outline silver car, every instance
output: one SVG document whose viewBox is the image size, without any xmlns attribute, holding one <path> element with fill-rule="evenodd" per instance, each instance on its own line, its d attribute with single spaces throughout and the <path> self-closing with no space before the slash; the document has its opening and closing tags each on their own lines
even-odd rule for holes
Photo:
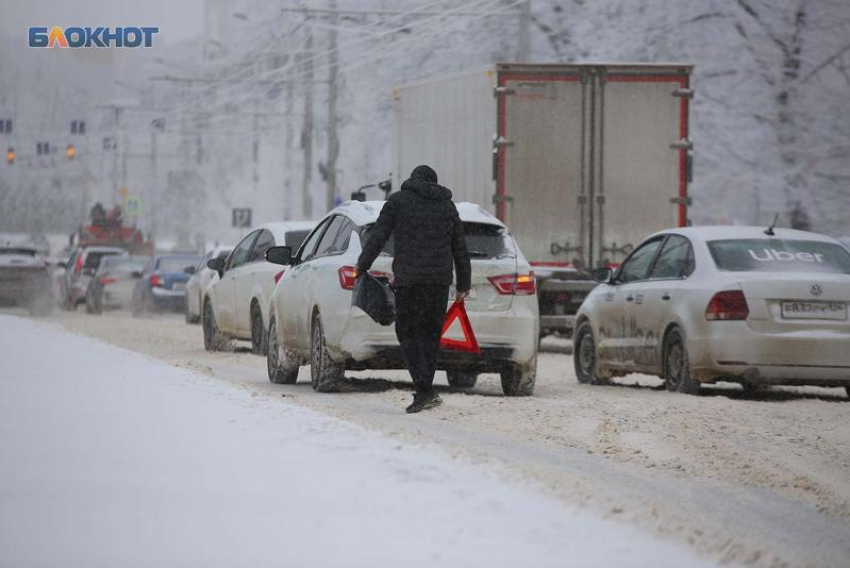
<svg viewBox="0 0 850 568">
<path fill-rule="evenodd" d="M 147 256 L 133 256 L 111 255 L 101 259 L 98 269 L 90 280 L 87 288 L 85 300 L 87 314 L 99 314 L 105 309 L 113 309 L 130 308 L 132 301 L 132 296 L 136 281 L 140 277 L 145 266 L 152 258 Z"/>
<path fill-rule="evenodd" d="M 724 381 L 738 382 L 751 389 L 762 385 L 818 385 L 850 388 L 850 321 L 847 314 L 850 301 L 850 251 L 833 238 L 809 232 L 759 227 L 696 227 L 665 230 L 646 238 L 616 271 L 604 267 L 593 274 L 600 285 L 591 292 L 578 312 L 574 348 L 575 369 L 579 382 L 590 383 L 635 372 L 662 376 L 669 390 L 695 394 L 702 384 Z"/>
<path fill-rule="evenodd" d="M 271 297 L 268 356 L 269 380 L 278 383 L 295 383 L 300 365 L 310 364 L 313 389 L 322 392 L 335 391 L 346 370 L 401 369 L 405 367 L 394 327 L 377 325 L 363 310 L 350 305 L 356 277 L 355 265 L 362 250 L 361 241 L 377 219 L 385 201 L 361 202 L 352 201 L 341 205 L 328 214 L 296 253 L 281 247 L 270 249 L 266 259 L 287 265 Z M 528 396 L 533 393 L 536 377 L 539 316 L 535 277 L 530 266 L 504 224 L 491 214 L 472 203 L 457 203 L 457 209 L 465 230 L 472 268 L 472 287 L 465 304 L 473 330 L 481 349 L 480 354 L 441 350 L 437 369 L 447 371 L 449 385 L 469 389 L 475 385 L 479 373 L 500 373 L 504 394 L 511 396 Z M 373 265 L 373 272 L 392 278 L 392 238 Z M 445 336 L 453 332 L 450 326 Z"/>
</svg>

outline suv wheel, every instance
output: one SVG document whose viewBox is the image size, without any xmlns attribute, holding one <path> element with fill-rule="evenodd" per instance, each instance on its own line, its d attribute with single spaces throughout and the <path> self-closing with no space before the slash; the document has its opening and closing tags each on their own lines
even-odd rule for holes
<svg viewBox="0 0 850 568">
<path fill-rule="evenodd" d="M 269 381 L 276 384 L 294 384 L 297 380 L 300 366 L 297 360 L 286 353 L 280 341 L 276 327 L 276 319 L 272 316 L 269 328 L 268 335 L 267 364 Z"/>
<path fill-rule="evenodd" d="M 664 357 L 664 379 L 667 390 L 676 391 L 687 394 L 697 394 L 700 389 L 700 384 L 691 377 L 689 359 L 682 332 L 677 328 L 673 328 L 669 333 L 665 342 Z"/>
<path fill-rule="evenodd" d="M 460 371 L 447 371 L 447 379 L 450 386 L 454 388 L 472 388 L 476 385 L 478 377 L 476 373 Z"/>
<path fill-rule="evenodd" d="M 311 345 L 311 380 L 313 388 L 318 392 L 333 392 L 338 390 L 340 381 L 344 378 L 344 367 L 332 360 L 328 352 L 320 316 L 316 316 L 314 321 Z"/>
<path fill-rule="evenodd" d="M 537 361 L 536 356 L 528 365 L 521 365 L 511 362 L 500 373 L 501 380 L 503 391 L 506 396 L 532 396 L 536 381 Z"/>
</svg>

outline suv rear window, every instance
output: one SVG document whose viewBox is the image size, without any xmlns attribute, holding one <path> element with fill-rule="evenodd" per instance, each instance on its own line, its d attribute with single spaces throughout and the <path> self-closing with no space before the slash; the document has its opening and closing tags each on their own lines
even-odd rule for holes
<svg viewBox="0 0 850 568">
<path fill-rule="evenodd" d="M 466 243 L 471 259 L 484 259 L 515 258 L 517 253 L 513 241 L 507 230 L 497 225 L 483 223 L 463 222 Z M 394 254 L 394 239 L 391 235 L 381 253 L 391 256 Z M 362 244 L 366 244 L 372 225 L 367 225 L 361 232 L 360 236 Z"/>
<path fill-rule="evenodd" d="M 850 274 L 850 252 L 838 244 L 820 241 L 772 239 L 740 239 L 730 240 L 708 241 L 708 247 L 719 270 L 732 271 L 780 272 L 792 272 L 803 271 L 810 272 Z"/>
</svg>

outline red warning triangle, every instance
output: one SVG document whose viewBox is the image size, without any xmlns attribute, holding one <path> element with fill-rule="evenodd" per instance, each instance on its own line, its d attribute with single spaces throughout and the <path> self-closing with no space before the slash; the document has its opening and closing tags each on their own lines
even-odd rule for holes
<svg viewBox="0 0 850 568">
<path fill-rule="evenodd" d="M 440 346 L 445 349 L 478 354 L 481 350 L 473 332 L 471 324 L 464 306 L 464 302 L 460 299 L 455 301 L 446 314 L 445 321 L 442 329 L 441 336 Z M 458 340 L 445 337 L 446 333 L 453 324 L 455 320 L 459 320 L 463 332 L 464 340 Z"/>
</svg>

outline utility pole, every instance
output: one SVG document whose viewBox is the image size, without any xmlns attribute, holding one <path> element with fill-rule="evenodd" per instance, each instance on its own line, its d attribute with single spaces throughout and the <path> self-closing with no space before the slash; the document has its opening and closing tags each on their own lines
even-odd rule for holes
<svg viewBox="0 0 850 568">
<path fill-rule="evenodd" d="M 115 127 L 112 146 L 113 156 L 112 174 L 113 188 L 112 199 L 113 203 L 117 202 L 119 186 L 118 171 L 118 138 L 121 113 L 123 109 L 117 105 L 114 108 L 115 117 L 114 122 Z"/>
<path fill-rule="evenodd" d="M 150 192 L 149 205 L 150 214 L 149 235 L 149 240 L 153 242 L 157 232 L 157 189 L 158 179 L 157 156 L 157 130 L 161 127 L 158 121 L 154 120 L 151 126 L 151 178 L 149 192 Z"/>
<path fill-rule="evenodd" d="M 337 107 L 338 85 L 337 81 L 338 75 L 337 32 L 336 26 L 338 21 L 336 0 L 329 0 L 330 24 L 329 39 L 328 118 L 327 149 L 326 165 L 327 169 L 326 210 L 333 209 L 337 191 L 336 174 L 336 163 L 339 152 L 339 148 L 337 124 Z"/>
<path fill-rule="evenodd" d="M 292 169 L 292 156 L 293 146 L 292 142 L 293 132 L 293 117 L 292 117 L 294 98 L 294 83 L 290 81 L 286 83 L 285 116 L 284 167 L 284 197 L 282 201 L 284 204 L 283 219 L 287 220 L 291 219 L 291 203 L 294 201 L 291 189 Z"/>
<path fill-rule="evenodd" d="M 305 78 L 304 87 L 305 91 L 304 104 L 304 121 L 301 136 L 301 142 L 304 158 L 302 188 L 302 212 L 305 219 L 312 219 L 312 198 L 311 191 L 313 156 L 313 53 L 313 36 L 312 27 L 308 25 L 306 30 L 307 36 L 303 56 L 304 74 Z"/>
<path fill-rule="evenodd" d="M 530 38 L 531 0 L 526 0 L 519 4 L 518 35 L 517 63 L 527 63 L 530 55 Z"/>
</svg>

